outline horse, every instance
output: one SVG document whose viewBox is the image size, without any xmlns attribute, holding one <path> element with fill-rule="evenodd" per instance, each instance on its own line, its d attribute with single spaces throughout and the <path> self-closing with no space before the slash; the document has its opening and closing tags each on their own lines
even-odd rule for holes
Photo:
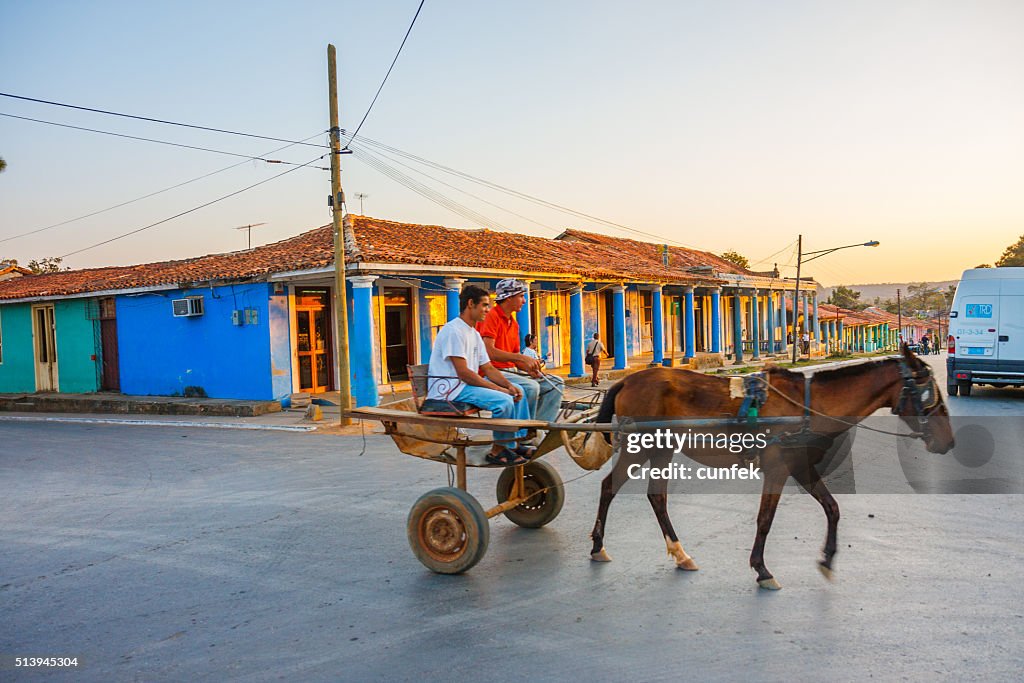
<svg viewBox="0 0 1024 683">
<path fill-rule="evenodd" d="M 760 379 L 764 386 L 763 401 L 757 411 L 761 417 L 795 417 L 802 428 L 796 438 L 769 442 L 759 454 L 762 487 L 756 535 L 749 560 L 762 589 L 777 590 L 782 587 L 767 568 L 764 559 L 765 545 L 782 490 L 790 476 L 822 506 L 827 520 L 827 533 L 818 570 L 831 580 L 836 552 L 839 506 L 822 479 L 819 466 L 835 439 L 878 410 L 888 407 L 914 431 L 908 435 L 923 439 L 928 452 L 943 454 L 953 448 L 954 440 L 948 412 L 930 368 L 903 344 L 899 354 L 874 361 L 840 366 L 806 375 L 769 365 Z M 708 375 L 683 369 L 651 368 L 628 376 L 610 388 L 601 405 L 595 421 L 610 424 L 614 415 L 623 418 L 716 418 L 735 423 L 743 400 L 728 377 Z M 603 479 L 596 522 L 592 534 L 591 560 L 611 561 L 603 543 L 608 510 L 631 464 L 671 457 L 640 454 L 630 456 L 623 447 L 610 473 Z M 683 548 L 668 516 L 666 479 L 650 479 L 647 494 L 665 540 L 667 552 L 681 570 L 696 571 L 699 567 Z M 748 454 L 704 446 L 686 449 L 685 454 L 699 464 L 716 467 L 745 466 L 751 463 Z M 610 434 L 604 434 L 605 441 L 611 443 Z"/>
</svg>

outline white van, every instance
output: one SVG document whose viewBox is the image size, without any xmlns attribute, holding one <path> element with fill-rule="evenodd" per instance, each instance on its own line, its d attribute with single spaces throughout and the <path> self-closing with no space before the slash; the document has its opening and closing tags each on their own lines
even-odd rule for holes
<svg viewBox="0 0 1024 683">
<path fill-rule="evenodd" d="M 947 358 L 947 387 L 949 395 L 969 396 L 973 384 L 986 384 L 998 387 L 1024 385 L 1024 268 L 1020 267 L 966 269 L 957 288 L 950 313 Z"/>
</svg>

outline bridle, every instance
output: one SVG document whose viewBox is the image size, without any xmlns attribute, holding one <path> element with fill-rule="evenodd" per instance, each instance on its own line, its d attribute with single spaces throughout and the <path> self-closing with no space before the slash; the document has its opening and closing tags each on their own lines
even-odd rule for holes
<svg viewBox="0 0 1024 683">
<path fill-rule="evenodd" d="M 920 374 L 915 374 L 914 370 L 910 367 L 906 359 L 900 357 L 900 370 L 902 377 L 902 386 L 896 406 L 891 409 L 893 413 L 904 418 L 916 418 L 917 422 L 916 431 L 919 436 L 926 441 L 930 440 L 932 427 L 929 420 L 938 408 L 941 402 L 941 394 L 930 368 L 926 366 Z"/>
</svg>

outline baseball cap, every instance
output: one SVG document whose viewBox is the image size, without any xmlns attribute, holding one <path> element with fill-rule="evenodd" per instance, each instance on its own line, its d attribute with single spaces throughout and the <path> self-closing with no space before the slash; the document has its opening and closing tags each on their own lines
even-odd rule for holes
<svg viewBox="0 0 1024 683">
<path fill-rule="evenodd" d="M 527 290 L 525 284 L 515 279 L 505 279 L 498 282 L 495 291 L 495 297 L 497 302 L 510 298 L 519 294 L 525 294 Z"/>
</svg>

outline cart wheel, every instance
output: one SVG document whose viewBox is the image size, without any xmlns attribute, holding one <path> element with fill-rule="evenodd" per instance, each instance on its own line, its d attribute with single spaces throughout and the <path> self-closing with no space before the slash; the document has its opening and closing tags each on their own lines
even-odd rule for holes
<svg viewBox="0 0 1024 683">
<path fill-rule="evenodd" d="M 531 497 L 518 506 L 505 512 L 505 516 L 514 523 L 524 528 L 540 528 L 554 520 L 562 508 L 565 496 L 561 478 L 555 468 L 548 464 L 540 461 L 535 461 L 524 465 L 524 480 L 525 494 L 529 495 L 542 489 L 546 490 Z M 497 482 L 496 492 L 499 504 L 509 499 L 515 480 L 515 468 L 504 468 Z"/>
<path fill-rule="evenodd" d="M 407 523 L 407 534 L 412 551 L 423 565 L 435 572 L 445 574 L 458 574 L 470 569 L 484 556 L 489 542 L 489 523 L 483 508 L 473 496 L 458 488 L 446 487 L 430 491 L 419 498 L 410 511 Z"/>
</svg>

